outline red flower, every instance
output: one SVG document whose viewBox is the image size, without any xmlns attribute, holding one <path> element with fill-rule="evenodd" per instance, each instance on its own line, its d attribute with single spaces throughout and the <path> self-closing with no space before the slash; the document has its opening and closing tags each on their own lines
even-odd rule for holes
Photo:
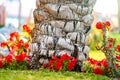
<svg viewBox="0 0 120 80">
<path fill-rule="evenodd" d="M 100 66 L 101 65 L 101 61 L 98 61 L 94 59 L 90 58 L 88 58 L 88 62 L 89 60 L 90 64 Z"/>
<path fill-rule="evenodd" d="M 108 38 L 109 43 L 110 42 L 114 42 L 115 40 L 115 38 Z"/>
<path fill-rule="evenodd" d="M 22 53 L 16 56 L 15 57 L 16 60 L 20 62 L 23 62 L 26 56 L 26 53 Z"/>
<path fill-rule="evenodd" d="M 49 63 L 51 66 L 54 62 L 54 60 L 50 60 Z"/>
<path fill-rule="evenodd" d="M 120 64 L 115 63 L 116 68 L 118 69 L 119 65 Z"/>
<path fill-rule="evenodd" d="M 23 25 L 23 30 L 29 33 L 31 32 L 30 28 L 26 25 Z"/>
<path fill-rule="evenodd" d="M 102 29 L 102 22 L 97 22 L 96 25 L 97 30 L 98 29 Z"/>
<path fill-rule="evenodd" d="M 74 56 L 72 60 L 71 59 L 72 63 L 76 63 L 77 61 L 77 60 Z"/>
<path fill-rule="evenodd" d="M 61 70 L 62 68 L 62 63 L 58 61 L 59 62 L 56 62 L 55 66 L 56 70 Z"/>
<path fill-rule="evenodd" d="M 26 62 L 30 62 L 30 56 L 26 56 L 25 59 L 28 61 Z"/>
<path fill-rule="evenodd" d="M 76 64 L 76 60 L 77 62 L 76 58 L 72 57 L 67 54 L 63 54 L 60 58 L 58 58 L 55 56 L 52 57 L 52 61 L 51 59 L 49 63 L 48 69 L 53 70 L 51 69 L 59 70 L 63 69 L 67 70 L 65 69 L 72 70 Z"/>
<path fill-rule="evenodd" d="M 10 34 L 10 40 L 13 41 L 14 39 L 14 38 L 18 40 L 19 40 L 20 36 L 18 32 L 14 32 Z"/>
<path fill-rule="evenodd" d="M 76 64 L 77 60 L 74 56 L 73 59 L 69 62 L 68 63 L 68 70 L 70 70 L 71 71 L 74 67 Z"/>
<path fill-rule="evenodd" d="M 120 45 L 117 46 L 117 51 L 120 52 Z"/>
<path fill-rule="evenodd" d="M 68 70 L 70 71 L 74 68 L 75 64 L 72 60 L 71 62 L 68 62 Z"/>
<path fill-rule="evenodd" d="M 53 61 L 54 60 L 58 60 L 58 59 L 56 56 L 52 56 Z"/>
<path fill-rule="evenodd" d="M 10 37 L 9 39 L 10 41 L 14 41 L 13 37 Z"/>
<path fill-rule="evenodd" d="M 110 29 L 110 25 L 111 25 L 109 21 L 104 21 L 106 22 L 97 22 L 96 25 L 97 30 L 98 29 L 102 29 L 104 27 L 108 29 L 109 30 Z"/>
<path fill-rule="evenodd" d="M 16 45 L 16 49 L 20 50 L 18 49 L 20 49 L 22 45 L 19 43 L 17 44 Z"/>
<path fill-rule="evenodd" d="M 8 64 L 11 63 L 13 58 L 12 55 L 8 55 L 4 57 L 6 58 L 5 59 Z"/>
<path fill-rule="evenodd" d="M 15 44 L 11 45 L 12 50 L 16 50 L 17 48 Z"/>
<path fill-rule="evenodd" d="M 42 65 L 45 69 L 47 66 L 47 64 L 42 64 Z"/>
<path fill-rule="evenodd" d="M 11 46 L 12 50 L 19 50 L 20 49 L 22 45 L 19 43 L 17 44 L 12 44 Z"/>
<path fill-rule="evenodd" d="M 112 48 L 113 44 L 111 42 L 108 46 L 108 48 Z"/>
<path fill-rule="evenodd" d="M 65 54 L 63 54 L 60 59 L 60 61 L 61 63 L 66 60 L 70 60 L 71 58 L 67 53 Z"/>
<path fill-rule="evenodd" d="M 24 44 L 24 41 L 22 39 L 18 42 L 22 45 Z"/>
<path fill-rule="evenodd" d="M 29 44 L 26 42 L 24 46 L 25 46 L 26 50 L 27 49 L 29 48 Z"/>
<path fill-rule="evenodd" d="M 70 57 L 67 53 L 65 54 L 64 54 L 60 57 L 63 58 L 66 60 L 70 60 L 71 59 L 71 55 Z"/>
<path fill-rule="evenodd" d="M 104 23 L 108 26 L 110 26 L 111 25 L 109 21 L 107 21 Z"/>
<path fill-rule="evenodd" d="M 90 63 L 90 64 L 94 65 L 98 65 L 98 61 L 95 60 L 91 58 L 88 58 L 88 60 Z"/>
<path fill-rule="evenodd" d="M 13 55 L 15 51 L 16 50 L 11 49 L 13 50 L 10 50 L 9 54 Z"/>
<path fill-rule="evenodd" d="M 2 62 L 2 60 L 0 60 L 0 68 L 2 68 L 4 66 Z"/>
<path fill-rule="evenodd" d="M 101 76 L 104 72 L 100 67 L 96 67 L 95 69 L 94 67 L 94 73 L 96 74 L 100 74 Z"/>
<path fill-rule="evenodd" d="M 73 66 L 72 62 L 68 62 L 68 69 L 70 72 L 73 68 Z"/>
<path fill-rule="evenodd" d="M 2 42 L 1 45 L 1 47 L 5 47 L 9 44 L 6 42 Z"/>
<path fill-rule="evenodd" d="M 116 59 L 119 59 L 120 61 L 120 55 L 116 55 Z"/>
<path fill-rule="evenodd" d="M 108 67 L 108 63 L 106 59 L 104 59 L 100 62 L 102 66 L 103 65 L 106 69 Z"/>
<path fill-rule="evenodd" d="M 50 66 L 47 68 L 51 71 L 54 69 L 52 68 L 54 67 Z"/>
</svg>

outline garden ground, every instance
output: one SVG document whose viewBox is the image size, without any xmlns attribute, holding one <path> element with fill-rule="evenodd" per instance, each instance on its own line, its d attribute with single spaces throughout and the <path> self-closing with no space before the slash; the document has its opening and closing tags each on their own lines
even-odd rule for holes
<svg viewBox="0 0 120 80">
<path fill-rule="evenodd" d="M 109 80 L 109 78 L 105 76 L 97 75 L 96 75 L 92 73 L 84 73 L 70 72 L 51 72 L 46 70 L 34 71 L 16 71 L 12 70 L 14 71 L 8 70 L 0 70 L 0 80 Z"/>
<path fill-rule="evenodd" d="M 24 71 L 16 70 L 18 71 L 14 70 L 5 70 L 1 69 L 0 72 L 0 80 L 109 80 L 109 78 L 105 76 L 97 75 L 96 75 L 92 73 L 86 73 L 70 72 L 57 72 L 45 70 L 43 69 L 39 71 L 31 71 L 33 70 L 28 71 Z M 96 51 L 91 51 L 90 53 L 90 57 L 95 59 L 100 60 L 106 57 L 104 55 L 102 52 Z"/>
</svg>

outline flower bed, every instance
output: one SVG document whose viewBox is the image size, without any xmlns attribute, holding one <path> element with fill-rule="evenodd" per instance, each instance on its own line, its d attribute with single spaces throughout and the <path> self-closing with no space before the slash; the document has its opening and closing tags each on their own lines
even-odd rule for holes
<svg viewBox="0 0 120 80">
<path fill-rule="evenodd" d="M 106 35 L 106 31 L 110 29 L 110 24 L 107 20 L 106 22 L 99 22 L 96 24 L 96 28 L 103 31 L 103 42 L 97 46 L 96 47 L 97 50 L 101 50 L 104 54 L 105 52 L 106 59 L 104 59 L 100 61 L 95 60 L 91 58 L 88 58 L 88 61 L 84 61 L 83 63 L 84 63 L 83 67 L 84 66 L 82 71 L 87 73 L 91 73 L 91 72 L 96 74 L 109 76 L 110 77 L 119 77 L 120 71 L 120 45 L 118 44 L 114 44 L 116 43 L 116 39 L 114 38 L 107 38 Z M 8 48 L 9 52 L 8 54 L 3 57 L 0 57 L 0 66 L 1 70 L 2 68 L 6 69 L 17 70 L 15 69 L 23 70 L 27 69 L 27 63 L 28 65 L 30 61 L 29 50 L 29 42 L 31 41 L 30 36 L 31 32 L 30 28 L 26 25 L 24 25 L 23 28 L 23 34 L 21 35 L 17 32 L 14 32 L 10 34 L 10 39 L 9 37 L 8 41 L 4 42 L 1 43 L 0 46 L 4 48 Z M 71 56 L 66 53 L 63 53 L 61 57 L 56 56 L 52 56 L 48 64 L 44 64 L 42 65 L 45 69 L 49 69 L 51 71 L 73 71 L 75 68 L 77 64 L 76 65 L 77 60 L 76 58 Z M 24 41 L 21 37 L 22 35 L 22 37 L 26 38 L 27 41 Z"/>
<path fill-rule="evenodd" d="M 9 52 L 8 54 L 3 57 L 0 57 L 0 68 L 9 69 L 19 69 L 24 70 L 22 69 L 27 69 L 27 64 L 30 60 L 29 53 L 28 54 L 29 46 L 29 40 L 27 36 L 27 41 L 23 41 L 25 40 L 21 39 L 21 35 L 17 32 L 12 32 L 10 35 L 9 39 L 7 40 L 9 41 L 3 42 L 1 43 L 0 46 L 4 48 L 8 48 Z M 30 28 L 26 25 L 24 25 L 23 28 L 23 33 L 22 35 L 26 34 L 29 35 L 30 33 Z"/>
<path fill-rule="evenodd" d="M 48 68 L 49 70 L 62 71 L 68 71 L 69 69 L 69 71 L 73 70 L 76 64 L 77 60 L 75 57 L 73 57 L 69 56 L 66 52 L 66 54 L 64 54 L 59 58 L 55 56 L 53 56 L 49 63 L 50 64 L 43 64 L 44 69 L 45 68 Z"/>
</svg>

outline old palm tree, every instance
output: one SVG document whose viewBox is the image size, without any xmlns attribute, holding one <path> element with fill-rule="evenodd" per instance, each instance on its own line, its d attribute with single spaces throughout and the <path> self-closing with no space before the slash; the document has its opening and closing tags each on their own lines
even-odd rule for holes
<svg viewBox="0 0 120 80">
<path fill-rule="evenodd" d="M 47 64 L 53 55 L 57 56 L 61 56 L 62 54 L 67 53 L 68 55 L 75 56 L 77 59 L 77 65 L 76 69 L 79 70 L 81 70 L 82 65 L 82 61 L 86 60 L 87 56 L 88 58 L 89 51 L 89 47 L 87 46 L 88 36 L 89 33 L 91 29 L 91 24 L 93 21 L 93 17 L 91 13 L 92 13 L 94 4 L 95 4 L 96 0 L 36 0 L 36 4 L 37 8 L 34 11 L 34 18 L 35 26 L 33 30 L 32 31 L 32 35 L 31 52 L 32 56 L 31 57 L 32 61 L 31 59 L 30 67 L 34 69 L 38 68 L 43 64 Z"/>
</svg>

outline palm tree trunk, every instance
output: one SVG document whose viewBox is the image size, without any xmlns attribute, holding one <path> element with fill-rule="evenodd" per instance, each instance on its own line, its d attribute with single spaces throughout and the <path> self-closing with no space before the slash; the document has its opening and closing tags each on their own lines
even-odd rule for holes
<svg viewBox="0 0 120 80">
<path fill-rule="evenodd" d="M 96 1 L 97 0 L 36 0 L 36 3 L 37 9 L 34 10 L 34 18 L 35 26 L 33 30 L 32 31 L 32 40 L 33 40 L 31 44 L 31 53 L 33 54 L 31 64 L 31 68 L 37 68 L 41 66 L 43 64 L 47 64 L 53 55 L 57 56 L 61 56 L 62 54 L 67 53 L 72 56 L 75 56 L 77 59 L 78 60 L 77 65 L 82 66 L 82 61 L 86 60 L 88 56 L 89 52 L 89 48 L 87 45 L 88 38 L 87 38 L 89 33 L 91 29 L 91 25 L 93 21 L 93 17 L 91 13 L 92 13 L 93 7 Z"/>
</svg>

